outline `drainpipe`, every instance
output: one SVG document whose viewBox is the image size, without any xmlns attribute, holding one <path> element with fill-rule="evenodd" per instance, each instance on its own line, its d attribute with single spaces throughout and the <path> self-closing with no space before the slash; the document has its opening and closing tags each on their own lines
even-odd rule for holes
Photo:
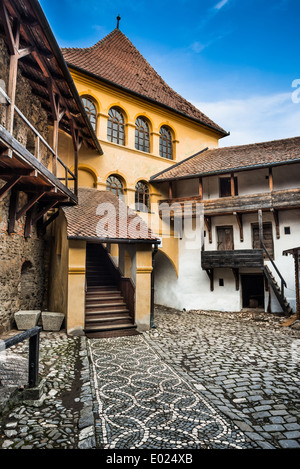
<svg viewBox="0 0 300 469">
<path fill-rule="evenodd" d="M 152 265 L 153 269 L 151 275 L 151 308 L 150 323 L 150 327 L 153 328 L 157 328 L 157 327 L 154 323 L 154 284 L 155 272 L 154 274 L 155 266 L 155 257 L 158 251 L 158 247 L 156 244 L 152 253 Z"/>
</svg>

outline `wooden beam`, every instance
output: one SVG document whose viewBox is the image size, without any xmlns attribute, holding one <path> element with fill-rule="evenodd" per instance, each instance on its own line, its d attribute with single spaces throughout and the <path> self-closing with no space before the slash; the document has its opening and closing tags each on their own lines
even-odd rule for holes
<svg viewBox="0 0 300 469">
<path fill-rule="evenodd" d="M 59 216 L 59 211 L 56 212 L 52 215 L 50 217 L 43 225 L 43 229 L 44 231 L 47 227 L 48 226 Z"/>
<path fill-rule="evenodd" d="M 210 282 L 210 289 L 212 293 L 214 290 L 214 269 L 206 269 L 206 272 L 209 278 Z"/>
<path fill-rule="evenodd" d="M 18 191 L 17 191 L 13 189 L 11 193 L 10 200 L 9 212 L 8 227 L 8 233 L 12 235 L 15 231 L 15 226 L 17 209 L 18 201 Z"/>
<path fill-rule="evenodd" d="M 0 190 L 0 199 L 19 182 L 22 177 L 21 175 L 17 175 L 17 176 L 12 177 L 12 179 L 5 184 Z"/>
<path fill-rule="evenodd" d="M 203 179 L 201 176 L 199 179 L 199 196 L 201 199 L 202 201 L 203 197 Z"/>
<path fill-rule="evenodd" d="M 39 212 L 33 218 L 32 223 L 34 224 L 40 219 L 49 211 L 57 205 L 58 201 L 52 202 L 54 201 L 52 201 Z"/>
<path fill-rule="evenodd" d="M 232 270 L 234 275 L 236 287 L 236 291 L 239 291 L 240 287 L 239 273 L 239 269 L 237 268 L 233 268 Z"/>
<path fill-rule="evenodd" d="M 10 66 L 9 73 L 8 90 L 7 94 L 10 99 L 10 104 L 7 109 L 7 128 L 12 135 L 13 131 L 14 117 L 14 113 L 16 94 L 17 79 L 18 65 L 18 55 L 17 53 L 19 48 L 20 34 L 20 24 L 18 21 L 14 21 L 12 34 L 13 33 L 15 53 L 10 55 Z"/>
<path fill-rule="evenodd" d="M 263 244 L 263 223 L 262 210 L 258 210 L 258 216 L 259 230 L 259 234 L 260 246 L 264 245 Z"/>
<path fill-rule="evenodd" d="M 273 192 L 274 188 L 273 172 L 273 170 L 271 166 L 269 169 L 269 184 L 270 192 Z"/>
<path fill-rule="evenodd" d="M 27 239 L 31 237 L 32 231 L 32 227 L 33 223 L 32 222 L 33 212 L 34 208 L 31 208 L 26 214 L 25 226 L 24 231 L 24 237 Z"/>
<path fill-rule="evenodd" d="M 296 297 L 296 309 L 297 319 L 300 320 L 300 289 L 299 282 L 300 284 L 299 277 L 299 257 L 300 253 L 299 251 L 295 249 L 293 253 L 294 257 L 295 265 L 295 277 Z"/>
<path fill-rule="evenodd" d="M 276 227 L 276 233 L 277 239 L 280 239 L 280 231 L 279 218 L 279 214 L 277 210 L 275 209 L 271 209 L 271 211 L 273 214 L 274 220 Z"/>
<path fill-rule="evenodd" d="M 206 226 L 208 231 L 209 237 L 209 243 L 212 244 L 212 226 L 211 217 L 207 216 L 204 217 L 204 218 Z"/>
<path fill-rule="evenodd" d="M 234 173 L 231 173 L 231 195 L 233 198 L 236 194 L 235 193 L 235 180 Z"/>
<path fill-rule="evenodd" d="M 241 213 L 235 212 L 234 213 L 234 214 L 236 217 L 239 228 L 240 234 L 240 241 L 243 242 L 244 242 L 243 224 L 243 218 Z"/>
<path fill-rule="evenodd" d="M 0 0 L 0 10 L 4 28 L 6 36 L 6 40 L 9 50 L 10 55 L 14 55 L 16 53 L 15 46 L 15 39 L 10 22 L 10 21 L 7 9 L 5 5 L 4 0 Z"/>
<path fill-rule="evenodd" d="M 36 194 L 17 212 L 16 219 L 17 220 L 18 220 L 32 207 L 36 204 L 38 200 L 42 198 L 45 193 L 46 192 L 41 192 Z"/>
<path fill-rule="evenodd" d="M 169 182 L 169 199 L 173 199 L 173 183 L 171 182 Z"/>
</svg>

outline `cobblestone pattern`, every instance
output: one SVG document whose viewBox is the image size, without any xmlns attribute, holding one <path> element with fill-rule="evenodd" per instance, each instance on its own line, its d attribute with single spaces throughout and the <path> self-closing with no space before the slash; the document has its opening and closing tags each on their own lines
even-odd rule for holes
<svg viewBox="0 0 300 469">
<path fill-rule="evenodd" d="M 282 328 L 278 322 L 264 320 L 260 323 L 252 320 L 239 320 L 230 316 L 197 312 L 182 313 L 159 308 L 156 312 L 157 329 L 144 336 L 165 361 L 177 370 L 186 374 L 198 387 L 200 393 L 223 414 L 230 418 L 248 437 L 262 448 L 300 448 L 300 338 L 299 331 Z"/>
<path fill-rule="evenodd" d="M 14 406 L 3 413 L 0 428 L 0 449 L 65 449 L 90 448 L 95 446 L 94 425 L 94 417 L 92 411 L 92 401 L 91 388 L 89 384 L 89 367 L 87 363 L 86 347 L 85 338 L 68 338 L 64 333 L 58 334 L 42 333 L 40 348 L 40 373 L 45 382 L 40 400 L 32 402 L 16 402 Z M 0 353 L 0 375 L 2 379 L 2 385 L 6 392 L 17 385 L 21 388 L 27 385 L 28 347 L 28 341 L 15 347 L 4 353 Z"/>
<path fill-rule="evenodd" d="M 142 335 L 126 338 L 93 340 L 88 343 L 93 366 L 95 392 L 97 397 L 99 419 L 96 426 L 97 447 L 107 449 L 173 449 L 183 448 L 194 449 L 249 448 L 254 447 L 237 427 L 226 417 L 215 410 L 203 396 L 168 365 L 147 343 Z"/>
</svg>

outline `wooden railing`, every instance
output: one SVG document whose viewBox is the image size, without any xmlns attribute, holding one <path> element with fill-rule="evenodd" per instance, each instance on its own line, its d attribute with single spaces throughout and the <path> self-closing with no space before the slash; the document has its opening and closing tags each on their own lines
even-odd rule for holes
<svg viewBox="0 0 300 469">
<path fill-rule="evenodd" d="M 41 163 L 42 147 L 46 153 L 46 155 L 51 157 L 52 163 L 52 168 L 51 172 L 56 178 L 58 175 L 58 171 L 60 165 L 65 176 L 57 178 L 62 181 L 67 188 L 69 188 L 69 183 L 71 180 L 74 184 L 75 189 L 77 185 L 75 183 L 77 179 L 75 175 L 67 166 L 61 159 L 58 155 L 56 150 L 51 147 L 48 143 L 33 125 L 29 121 L 19 109 L 15 104 L 12 112 L 13 120 L 17 114 L 19 117 L 26 126 L 29 132 L 33 132 L 34 144 L 34 149 L 30 149 L 30 151 L 37 160 Z M 1 105 L 11 106 L 11 100 L 0 86 L 0 91 Z M 6 104 L 2 103 L 3 97 Z M 73 189 L 74 193 L 77 191 Z"/>
<path fill-rule="evenodd" d="M 204 199 L 199 196 L 178 198 L 160 200 L 160 211 L 162 218 L 169 215 L 170 211 L 167 206 L 169 205 L 173 217 L 194 216 L 197 214 L 197 206 L 201 205 L 204 209 L 205 216 L 214 216 L 226 214 L 239 213 L 256 212 L 260 209 L 265 210 L 291 208 L 300 208 L 300 189 L 288 189 L 263 193 L 213 199 Z"/>
<path fill-rule="evenodd" d="M 256 250 L 252 249 L 250 250 L 219 251 L 203 251 L 201 254 L 201 265 L 204 270 L 215 268 L 230 268 L 232 269 L 244 267 L 251 268 L 261 268 L 264 266 L 263 249 L 258 249 Z"/>
</svg>

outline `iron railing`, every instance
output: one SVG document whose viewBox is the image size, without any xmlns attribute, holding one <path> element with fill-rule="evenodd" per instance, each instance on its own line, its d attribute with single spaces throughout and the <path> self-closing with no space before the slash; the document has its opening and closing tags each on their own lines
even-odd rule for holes
<svg viewBox="0 0 300 469">
<path fill-rule="evenodd" d="M 36 327 L 15 336 L 4 341 L 4 349 L 7 350 L 13 346 L 25 341 L 25 340 L 29 339 L 29 352 L 28 375 L 28 387 L 31 389 L 38 387 L 39 377 L 39 348 L 41 327 Z"/>
</svg>

